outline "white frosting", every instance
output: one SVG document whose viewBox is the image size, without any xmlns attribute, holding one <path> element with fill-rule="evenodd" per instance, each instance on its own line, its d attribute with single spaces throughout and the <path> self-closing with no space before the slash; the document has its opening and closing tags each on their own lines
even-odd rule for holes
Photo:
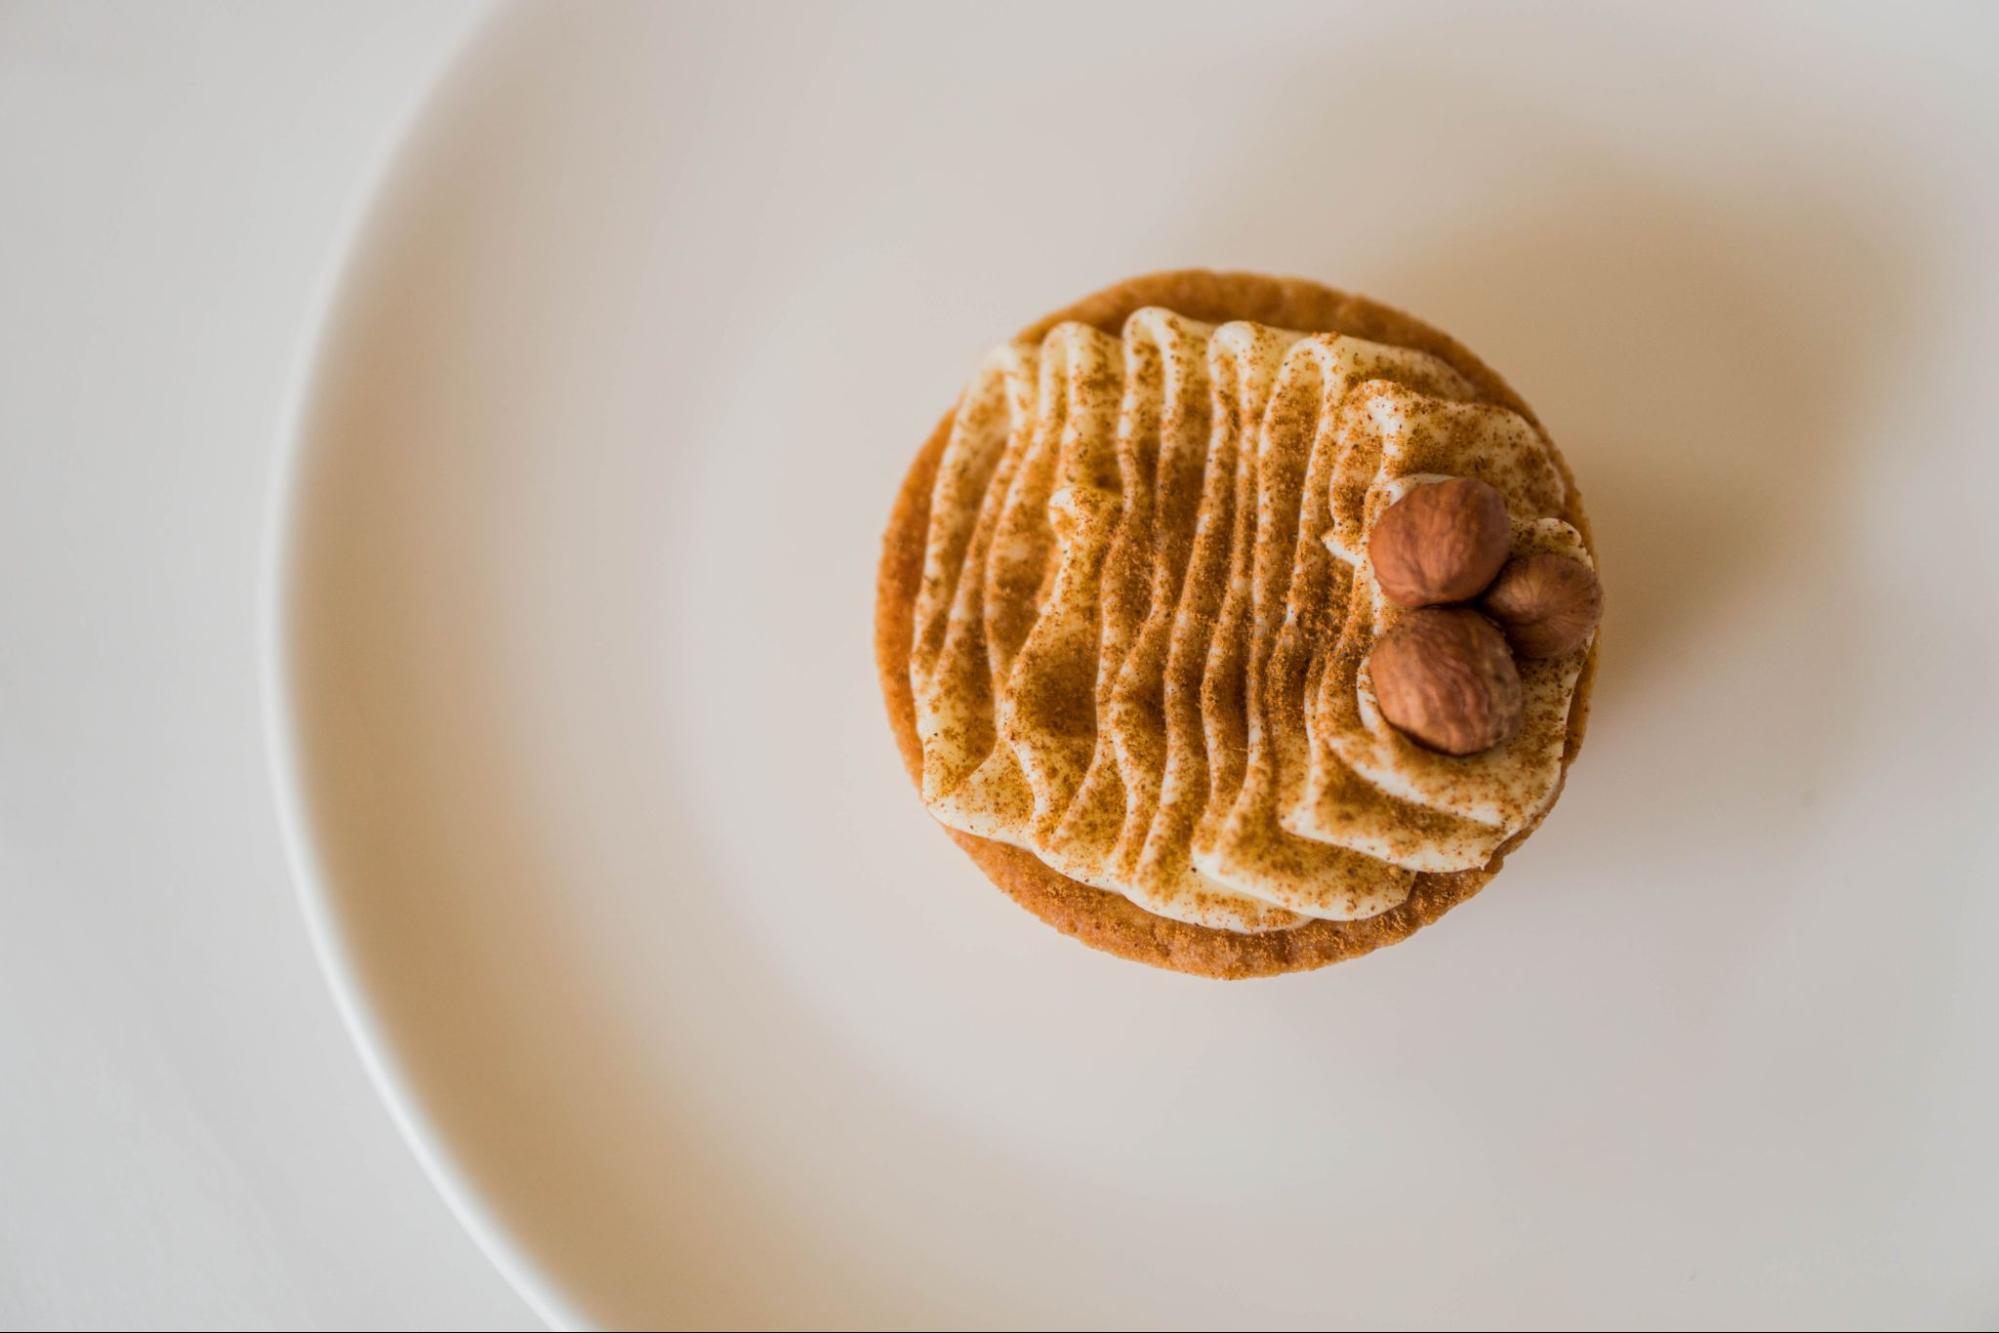
<svg viewBox="0 0 1999 1333">
<path fill-rule="evenodd" d="M 1470 758 L 1446 758 L 1415 745 L 1381 720 L 1365 665 L 1367 648 L 1401 614 L 1381 598 L 1364 558 L 1369 523 L 1409 488 L 1441 476 L 1479 476 L 1501 490 L 1514 521 L 1514 551 L 1553 551 L 1588 562 L 1580 536 L 1564 522 L 1565 488 L 1540 435 L 1518 415 L 1481 403 L 1451 367 L 1423 353 L 1335 335 L 1303 335 L 1242 322 L 1211 328 L 1158 308 L 1135 313 L 1118 339 L 1074 323 L 990 356 L 963 395 L 934 490 L 910 664 L 928 805 L 950 826 L 1029 849 L 1058 871 L 1172 919 L 1247 933 L 1289 928 L 1310 917 L 1362 919 L 1404 900 L 1414 874 L 1475 867 L 1544 809 L 1559 781 L 1568 707 L 1584 655 L 1521 664 L 1526 719 L 1510 740 Z"/>
</svg>

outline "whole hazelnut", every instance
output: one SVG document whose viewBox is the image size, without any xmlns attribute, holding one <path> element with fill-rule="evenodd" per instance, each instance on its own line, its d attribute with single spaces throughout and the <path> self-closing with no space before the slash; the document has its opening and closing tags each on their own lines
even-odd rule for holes
<svg viewBox="0 0 1999 1333">
<path fill-rule="evenodd" d="M 1499 625 L 1515 651 L 1525 658 L 1560 657 L 1583 646 L 1601 618 L 1601 586 L 1594 572 L 1584 563 L 1550 551 L 1520 556 L 1508 562 L 1484 596 L 1480 605 Z"/>
<path fill-rule="evenodd" d="M 1521 723 L 1524 695 L 1514 660 L 1500 631 L 1477 612 L 1462 608 L 1421 609 L 1406 616 L 1376 643 L 1370 661 L 1374 689 L 1384 718 L 1421 745 L 1460 757 L 1484 750 L 1510 737 Z"/>
<path fill-rule="evenodd" d="M 1489 584 L 1506 560 L 1511 535 L 1504 500 L 1492 486 L 1475 478 L 1454 478 L 1415 487 L 1377 518 L 1368 538 L 1369 554 L 1376 579 L 1388 600 L 1400 607 L 1413 608 L 1472 599 Z"/>
</svg>

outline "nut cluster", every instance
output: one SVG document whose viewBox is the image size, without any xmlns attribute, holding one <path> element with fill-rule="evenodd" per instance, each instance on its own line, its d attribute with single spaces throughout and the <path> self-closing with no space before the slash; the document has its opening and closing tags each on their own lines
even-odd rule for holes
<svg viewBox="0 0 1999 1333">
<path fill-rule="evenodd" d="M 1369 668 L 1383 717 L 1418 743 L 1451 756 L 1471 755 L 1508 739 L 1519 726 L 1524 701 L 1515 658 L 1559 657 L 1586 644 L 1601 615 L 1601 588 L 1592 570 L 1577 561 L 1547 552 L 1507 559 L 1511 532 L 1504 500 L 1491 485 L 1473 478 L 1455 478 L 1414 488 L 1376 520 L 1369 537 L 1369 559 L 1386 600 L 1411 612 L 1375 644 Z M 1477 600 L 1477 609 L 1449 604 Z"/>
</svg>

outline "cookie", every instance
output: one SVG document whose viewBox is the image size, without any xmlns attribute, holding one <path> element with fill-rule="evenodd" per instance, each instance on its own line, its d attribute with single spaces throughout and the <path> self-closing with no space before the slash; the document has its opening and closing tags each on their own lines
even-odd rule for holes
<svg viewBox="0 0 1999 1333">
<path fill-rule="evenodd" d="M 1031 850 L 954 828 L 946 829 L 994 884 L 1045 922 L 1091 946 L 1120 956 L 1192 974 L 1233 979 L 1315 968 L 1363 954 L 1413 933 L 1483 887 L 1513 848 L 1532 832 L 1553 802 L 1549 800 L 1478 865 L 1444 872 L 1415 873 L 1397 905 L 1355 920 L 1310 919 L 1284 929 L 1232 930 L 1180 920 L 1148 911 L 1123 894 L 1080 882 L 1053 869 Z M 1247 320 L 1273 329 L 1342 335 L 1428 354 L 1459 375 L 1476 401 L 1514 414 L 1538 435 L 1566 490 L 1560 517 L 1594 556 L 1586 518 L 1568 467 L 1524 403 L 1487 367 L 1453 339 L 1396 310 L 1303 280 L 1180 270 L 1136 278 L 1089 296 L 1028 326 L 1014 341 L 1036 344 L 1060 324 L 1083 324 L 1115 339 L 1133 312 L 1155 306 L 1209 326 Z M 907 767 L 922 790 L 924 757 L 910 667 L 934 486 L 958 410 L 954 407 L 926 442 L 903 482 L 887 526 L 878 578 L 876 618 L 877 660 L 889 717 Z M 1598 651 L 1592 638 L 1569 695 L 1556 792 L 1580 746 Z"/>
</svg>

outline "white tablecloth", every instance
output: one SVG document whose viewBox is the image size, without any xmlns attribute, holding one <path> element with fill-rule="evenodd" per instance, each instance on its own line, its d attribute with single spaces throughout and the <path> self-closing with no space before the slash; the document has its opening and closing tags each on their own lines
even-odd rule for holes
<svg viewBox="0 0 1999 1333">
<path fill-rule="evenodd" d="M 375 1096 L 318 973 L 283 859 L 265 774 L 258 701 L 258 562 L 286 392 L 317 294 L 379 158 L 480 12 L 453 2 L 434 5 L 0 7 L 0 711 L 0 1326 L 534 1327 L 533 1319 L 436 1196 Z"/>
</svg>

